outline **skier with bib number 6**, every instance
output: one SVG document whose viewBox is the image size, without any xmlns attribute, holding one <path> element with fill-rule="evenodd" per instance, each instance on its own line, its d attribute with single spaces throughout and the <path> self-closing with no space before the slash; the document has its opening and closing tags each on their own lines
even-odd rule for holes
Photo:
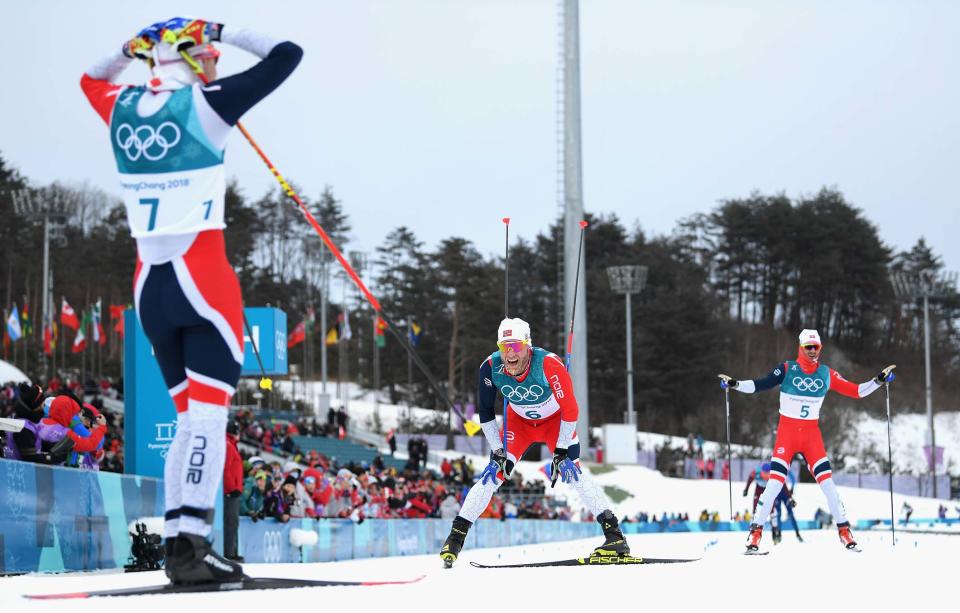
<svg viewBox="0 0 960 613">
<path fill-rule="evenodd" d="M 590 555 L 610 558 L 628 558 L 630 551 L 605 493 L 579 466 L 580 445 L 576 430 L 578 408 L 570 377 L 558 356 L 532 344 L 529 324 L 518 317 L 501 321 L 498 332 L 498 351 L 487 357 L 480 367 L 478 387 L 478 411 L 483 432 L 491 448 L 490 461 L 467 495 L 440 553 L 446 568 L 450 568 L 458 557 L 469 529 L 488 505 L 494 493 L 510 475 L 517 462 L 532 443 L 543 443 L 554 450 L 550 473 L 552 488 L 559 479 L 573 487 L 586 507 L 594 514 L 604 533 L 605 541 Z M 507 401 L 506 447 L 496 420 L 495 404 L 498 390 Z"/>
<path fill-rule="evenodd" d="M 166 574 L 173 584 L 236 582 L 244 577 L 240 564 L 216 554 L 209 542 L 217 493 L 223 474 L 228 408 L 238 382 L 244 353 L 242 299 L 238 278 L 227 259 L 223 232 L 225 187 L 224 156 L 227 137 L 242 115 L 277 88 L 293 71 L 302 57 L 301 47 L 248 30 L 201 20 L 178 17 L 146 27 L 114 53 L 89 69 L 81 78 L 81 87 L 96 112 L 108 126 L 131 232 L 138 245 L 133 287 L 136 312 L 148 338 L 177 413 L 177 431 L 166 456 L 164 469 Z M 221 52 L 213 43 L 224 43 L 248 51 L 261 61 L 239 74 L 218 78 L 216 64 Z M 115 84 L 115 79 L 135 58 L 147 62 L 153 77 L 141 86 Z"/>
<path fill-rule="evenodd" d="M 780 387 L 779 423 L 770 466 L 769 481 L 761 496 L 749 534 L 745 553 L 752 554 L 758 551 L 764 523 L 772 511 L 774 502 L 784 486 L 794 454 L 800 451 L 808 462 L 808 468 L 823 492 L 837 525 L 840 541 L 847 549 L 859 551 L 850 529 L 850 525 L 832 477 L 832 471 L 818 423 L 820 410 L 828 391 L 832 390 L 849 397 L 858 399 L 867 396 L 894 379 L 894 365 L 887 366 L 875 377 L 865 383 L 857 384 L 846 380 L 835 370 L 820 362 L 822 344 L 817 330 L 805 329 L 799 335 L 798 358 L 778 365 L 764 377 L 756 380 L 737 380 L 725 374 L 718 375 L 722 389 L 732 388 L 743 393 L 752 393 Z"/>
</svg>

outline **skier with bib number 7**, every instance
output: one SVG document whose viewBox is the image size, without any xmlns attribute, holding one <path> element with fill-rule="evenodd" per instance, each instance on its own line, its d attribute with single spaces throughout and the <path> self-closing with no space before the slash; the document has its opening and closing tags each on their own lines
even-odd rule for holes
<svg viewBox="0 0 960 613">
<path fill-rule="evenodd" d="M 846 380 L 835 370 L 820 362 L 822 344 L 817 330 L 805 329 L 799 335 L 798 358 L 778 365 L 764 377 L 756 380 L 737 380 L 725 374 L 718 375 L 722 389 L 731 388 L 743 393 L 752 393 L 780 387 L 780 418 L 770 466 L 769 481 L 761 496 L 749 534 L 745 553 L 752 554 L 758 551 L 764 523 L 772 511 L 774 502 L 784 486 L 794 454 L 800 451 L 808 462 L 808 468 L 823 492 L 837 525 L 840 541 L 847 549 L 859 551 L 837 489 L 832 479 L 832 471 L 818 423 L 820 410 L 828 391 L 832 390 L 849 397 L 858 399 L 867 396 L 894 379 L 894 365 L 887 366 L 875 377 L 865 383 L 857 384 Z"/>
<path fill-rule="evenodd" d="M 559 478 L 575 490 L 583 503 L 595 516 L 603 531 L 605 540 L 591 555 L 612 559 L 628 558 L 631 552 L 605 493 L 580 467 L 580 444 L 576 431 L 578 408 L 570 377 L 558 356 L 532 344 L 529 324 L 518 318 L 508 318 L 501 321 L 498 332 L 498 351 L 487 357 L 480 366 L 478 388 L 478 411 L 483 432 L 491 448 L 490 461 L 466 497 L 440 553 L 446 568 L 450 568 L 457 559 L 470 528 L 488 505 L 494 493 L 510 475 L 514 467 L 530 445 L 541 442 L 554 450 L 550 473 L 552 488 Z M 506 449 L 496 419 L 495 405 L 498 390 L 507 401 Z"/>
<path fill-rule="evenodd" d="M 279 86 L 299 64 L 303 50 L 291 41 L 282 42 L 250 30 L 197 19 L 178 17 L 146 27 L 114 53 L 86 71 L 80 85 L 97 114 L 107 124 L 132 236 L 138 244 L 133 286 L 136 312 L 152 347 L 177 413 L 177 427 L 164 466 L 166 574 L 173 584 L 230 583 L 244 578 L 241 565 L 214 552 L 210 540 L 215 502 L 224 470 L 228 408 L 239 378 L 244 352 L 241 286 L 226 256 L 224 236 L 225 152 L 227 138 L 240 117 Z M 261 59 L 245 72 L 218 78 L 216 64 L 221 52 L 213 43 L 231 44 Z M 147 62 L 153 77 L 144 85 L 120 85 L 114 81 L 135 58 Z"/>
</svg>

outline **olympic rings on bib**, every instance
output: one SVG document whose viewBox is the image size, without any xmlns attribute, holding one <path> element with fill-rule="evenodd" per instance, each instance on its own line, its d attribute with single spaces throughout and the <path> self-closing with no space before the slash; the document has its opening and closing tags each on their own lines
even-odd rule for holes
<svg viewBox="0 0 960 613">
<path fill-rule="evenodd" d="M 808 377 L 802 378 L 798 376 L 793 378 L 792 382 L 798 391 L 804 391 L 819 392 L 824 386 L 823 380 Z"/>
<path fill-rule="evenodd" d="M 504 385 L 500 390 L 504 397 L 510 402 L 529 401 L 536 401 L 543 395 L 544 389 L 538 385 L 532 385 L 528 387 Z"/>
<path fill-rule="evenodd" d="M 179 128 L 173 122 L 167 121 L 162 123 L 155 129 L 149 125 L 142 125 L 135 128 L 126 123 L 120 125 L 116 132 L 116 143 L 130 161 L 137 161 L 141 156 L 150 161 L 157 161 L 164 158 L 168 152 L 172 148 L 180 141 L 181 135 Z"/>
</svg>

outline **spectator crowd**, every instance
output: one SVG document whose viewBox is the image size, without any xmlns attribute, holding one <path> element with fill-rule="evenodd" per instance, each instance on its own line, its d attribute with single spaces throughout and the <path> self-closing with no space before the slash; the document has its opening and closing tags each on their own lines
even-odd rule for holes
<svg viewBox="0 0 960 613">
<path fill-rule="evenodd" d="M 0 432 L 0 457 L 44 464 L 69 466 L 87 470 L 123 471 L 122 416 L 104 408 L 103 397 L 117 398 L 122 395 L 122 384 L 116 385 L 106 378 L 99 382 L 89 380 L 84 386 L 75 380 L 63 382 L 55 378 L 48 381 L 46 388 L 24 382 L 9 382 L 0 387 L 0 417 L 21 420 L 23 425 L 17 432 L 9 431 Z"/>
</svg>

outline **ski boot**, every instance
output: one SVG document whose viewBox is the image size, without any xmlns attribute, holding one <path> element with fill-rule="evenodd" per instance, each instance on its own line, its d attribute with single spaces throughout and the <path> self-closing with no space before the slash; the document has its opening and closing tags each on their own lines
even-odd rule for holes
<svg viewBox="0 0 960 613">
<path fill-rule="evenodd" d="M 221 556 L 213 550 L 211 543 L 201 536 L 187 533 L 182 533 L 169 540 L 168 553 L 165 566 L 165 573 L 172 583 L 179 585 L 205 583 L 231 583 L 241 581 L 245 576 L 240 565 Z"/>
<path fill-rule="evenodd" d="M 780 528 L 777 526 L 772 526 L 771 532 L 772 538 L 774 545 L 778 545 L 782 539 L 782 534 Z"/>
<path fill-rule="evenodd" d="M 861 551 L 858 546 L 852 535 L 849 522 L 843 522 L 842 524 L 838 524 L 838 534 L 841 542 L 848 550 L 860 552 Z"/>
<path fill-rule="evenodd" d="M 590 556 L 593 557 L 607 557 L 614 556 L 618 558 L 627 557 L 630 555 L 630 549 L 622 532 L 619 527 L 618 521 L 615 515 L 608 508 L 596 518 L 603 530 L 605 539 L 604 543 L 597 547 Z"/>
<path fill-rule="evenodd" d="M 452 567 L 456 560 L 464 544 L 465 537 L 473 523 L 459 516 L 458 516 L 454 518 L 450 533 L 441 549 L 440 556 L 443 560 L 444 568 L 448 569 Z"/>
<path fill-rule="evenodd" d="M 762 525 L 755 524 L 751 524 L 747 542 L 745 554 L 750 555 L 756 554 L 758 551 L 763 529 Z"/>
</svg>

